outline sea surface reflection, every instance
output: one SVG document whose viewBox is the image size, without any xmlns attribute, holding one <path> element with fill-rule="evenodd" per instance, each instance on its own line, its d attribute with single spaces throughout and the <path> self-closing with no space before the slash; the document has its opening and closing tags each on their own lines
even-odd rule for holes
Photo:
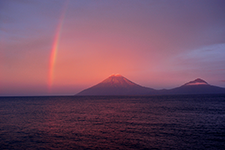
<svg viewBox="0 0 225 150">
<path fill-rule="evenodd" d="M 117 97 L 0 97 L 0 149 L 124 149 L 217 149 L 225 149 L 225 95 L 196 95 L 194 96 L 148 96 L 150 97 L 141 96 L 129 97 L 125 96 Z"/>
</svg>

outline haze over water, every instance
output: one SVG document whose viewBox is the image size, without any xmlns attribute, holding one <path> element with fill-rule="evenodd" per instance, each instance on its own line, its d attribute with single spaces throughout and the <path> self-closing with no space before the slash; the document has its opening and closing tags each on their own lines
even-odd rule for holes
<svg viewBox="0 0 225 150">
<path fill-rule="evenodd" d="M 225 95 L 198 95 L 190 96 L 151 96 L 147 97 L 141 96 L 128 97 L 124 96 L 118 97 L 27 97 L 0 97 L 0 149 L 203 149 L 225 149 Z"/>
</svg>

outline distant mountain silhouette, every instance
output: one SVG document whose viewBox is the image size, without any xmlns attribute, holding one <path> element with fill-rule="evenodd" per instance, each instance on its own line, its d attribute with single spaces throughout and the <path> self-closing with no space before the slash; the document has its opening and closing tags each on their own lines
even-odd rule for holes
<svg viewBox="0 0 225 150">
<path fill-rule="evenodd" d="M 205 81 L 199 78 L 195 79 L 197 80 L 191 81 L 179 87 L 173 89 L 167 90 L 166 94 L 225 94 L 225 88 L 217 87 L 218 86 L 213 86 L 209 84 Z"/>
<path fill-rule="evenodd" d="M 154 94 L 158 91 L 156 90 L 141 86 L 133 82 L 122 76 L 118 74 L 114 74 L 116 75 L 112 75 L 100 83 L 94 86 L 84 90 L 77 94 L 78 95 L 139 95 Z"/>
<path fill-rule="evenodd" d="M 199 78 L 193 81 L 188 82 L 181 86 L 176 88 L 165 90 L 157 90 L 150 88 L 144 87 L 137 84 L 118 74 L 114 75 L 112 75 L 100 83 L 94 86 L 84 90 L 77 94 L 79 96 L 103 95 L 175 95 L 180 94 L 178 95 L 185 94 L 225 94 L 225 88 L 223 88 L 215 86 L 209 84 L 205 81 Z"/>
</svg>

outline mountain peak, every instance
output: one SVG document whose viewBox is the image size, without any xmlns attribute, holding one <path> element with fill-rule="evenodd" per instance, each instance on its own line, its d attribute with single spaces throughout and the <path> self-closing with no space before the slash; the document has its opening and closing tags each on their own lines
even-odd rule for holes
<svg viewBox="0 0 225 150">
<path fill-rule="evenodd" d="M 119 74 L 113 74 L 98 84 L 82 91 L 76 95 L 145 95 L 150 93 L 152 94 L 156 92 L 156 90 L 149 88 L 144 87 L 137 84 L 131 81 Z"/>
<path fill-rule="evenodd" d="M 118 74 L 114 74 L 108 77 L 108 78 L 104 80 L 100 83 L 97 85 L 107 87 L 111 86 L 116 87 L 125 87 L 138 85 L 136 84 L 122 76 L 123 75 Z"/>
<path fill-rule="evenodd" d="M 122 77 L 122 75 L 117 73 L 118 74 L 113 74 L 109 77 Z"/>
<path fill-rule="evenodd" d="M 185 84 L 185 86 L 194 85 L 209 85 L 207 82 L 199 78 L 198 78 L 193 81 L 191 81 Z"/>
</svg>

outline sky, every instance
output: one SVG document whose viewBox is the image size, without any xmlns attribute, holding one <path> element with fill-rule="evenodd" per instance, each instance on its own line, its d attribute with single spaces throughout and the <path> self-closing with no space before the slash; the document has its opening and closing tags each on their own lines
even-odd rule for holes
<svg viewBox="0 0 225 150">
<path fill-rule="evenodd" d="M 106 78 L 113 74 L 118 73 L 132 81 L 143 86 L 158 89 L 168 89 L 177 87 L 197 78 L 202 78 L 210 84 L 225 88 L 225 0 L 219 0 L 121 0 L 96 0 L 94 1 L 86 0 L 2 0 L 0 2 L 0 96 L 21 96 L 54 95 L 73 95 L 104 80 Z"/>
</svg>

